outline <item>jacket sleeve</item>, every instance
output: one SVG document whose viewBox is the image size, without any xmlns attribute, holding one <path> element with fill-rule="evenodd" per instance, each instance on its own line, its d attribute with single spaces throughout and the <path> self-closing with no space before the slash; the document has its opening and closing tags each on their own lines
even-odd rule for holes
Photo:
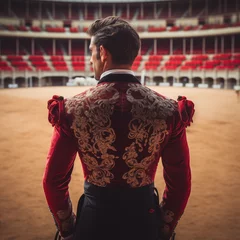
<svg viewBox="0 0 240 240">
<path fill-rule="evenodd" d="M 43 178 L 43 186 L 47 203 L 55 221 L 55 223 L 62 237 L 66 237 L 72 234 L 75 223 L 75 216 L 72 210 L 72 206 L 71 201 L 69 195 L 68 187 L 70 182 L 75 158 L 76 157 L 77 149 L 76 143 L 73 135 L 71 131 L 65 115 L 64 108 L 64 99 L 61 97 L 55 96 L 50 100 L 48 102 L 48 108 L 49 112 L 48 119 L 54 128 L 49 151 L 47 156 L 47 160 Z"/>
<path fill-rule="evenodd" d="M 174 119 L 172 131 L 171 135 L 168 142 L 163 150 L 162 154 L 163 174 L 166 186 L 163 195 L 162 201 L 160 205 L 162 216 L 163 223 L 161 231 L 163 239 L 170 239 L 178 222 L 184 211 L 188 201 L 190 195 L 191 189 L 191 178 L 190 157 L 188 144 L 186 134 L 186 127 L 190 126 L 190 122 L 193 122 L 192 119 L 194 112 L 194 105 L 191 101 L 187 101 L 185 97 L 180 97 L 178 100 L 178 109 L 175 113 L 173 119 Z"/>
</svg>

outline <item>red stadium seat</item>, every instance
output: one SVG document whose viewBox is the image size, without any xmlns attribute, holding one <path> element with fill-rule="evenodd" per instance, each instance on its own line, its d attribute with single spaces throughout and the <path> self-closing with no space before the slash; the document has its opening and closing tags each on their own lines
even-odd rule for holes
<svg viewBox="0 0 240 240">
<path fill-rule="evenodd" d="M 72 56 L 71 59 L 73 61 L 85 61 L 85 56 Z"/>
<path fill-rule="evenodd" d="M 196 66 L 191 66 L 183 65 L 185 66 L 181 66 L 180 69 L 184 71 L 188 70 L 192 70 L 196 69 Z"/>
<path fill-rule="evenodd" d="M 48 66 L 47 62 L 43 61 L 32 61 L 32 65 L 37 67 L 38 66 Z"/>
<path fill-rule="evenodd" d="M 63 56 L 58 56 L 60 55 L 56 56 L 55 55 L 50 57 L 51 61 L 64 61 L 64 60 Z"/>
<path fill-rule="evenodd" d="M 84 71 L 85 70 L 85 66 L 73 66 L 73 69 L 76 71 Z"/>
<path fill-rule="evenodd" d="M 54 67 L 59 67 L 57 66 L 62 67 L 63 67 L 67 66 L 65 62 L 63 61 L 53 61 L 52 64 Z"/>
<path fill-rule="evenodd" d="M 5 67 L 9 66 L 7 62 L 3 61 L 0 60 L 0 67 Z"/>
<path fill-rule="evenodd" d="M 149 57 L 149 61 L 161 61 L 163 57 L 161 56 L 163 55 L 152 55 L 150 56 Z"/>
<path fill-rule="evenodd" d="M 182 61 L 186 59 L 187 58 L 183 55 L 174 55 L 176 56 L 172 55 L 174 56 L 170 56 L 169 60 L 173 61 L 171 60 L 175 61 L 173 60 Z"/>
<path fill-rule="evenodd" d="M 59 32 L 57 33 L 65 32 L 65 28 L 61 27 L 46 27 L 45 31 L 46 30 L 48 32 Z"/>
<path fill-rule="evenodd" d="M 31 31 L 36 32 L 41 32 L 41 28 L 37 26 L 33 26 L 29 29 L 31 29 Z"/>
<path fill-rule="evenodd" d="M 27 62 L 21 61 L 13 61 L 11 62 L 12 66 L 21 67 L 27 67 L 28 66 Z"/>
<path fill-rule="evenodd" d="M 7 56 L 7 60 L 12 61 L 23 61 L 23 57 L 22 56 L 18 56 L 11 55 Z"/>
<path fill-rule="evenodd" d="M 0 70 L 5 71 L 12 71 L 13 70 L 12 67 L 8 66 L 0 66 Z"/>
<path fill-rule="evenodd" d="M 55 69 L 59 71 L 68 71 L 68 70 L 67 66 L 54 66 Z"/>
<path fill-rule="evenodd" d="M 236 54 L 232 57 L 237 60 L 240 59 L 240 54 Z"/>
<path fill-rule="evenodd" d="M 141 62 L 142 58 L 142 55 L 136 55 L 138 56 L 134 59 L 136 60 L 140 60 Z"/>
<path fill-rule="evenodd" d="M 45 61 L 44 57 L 42 56 L 31 55 L 31 57 L 30 55 L 28 59 L 31 61 Z"/>
<path fill-rule="evenodd" d="M 50 67 L 40 66 L 36 66 L 36 70 L 47 71 L 51 71 L 52 69 Z"/>
<path fill-rule="evenodd" d="M 230 54 L 217 54 L 219 55 L 214 55 L 213 58 L 215 60 L 221 60 L 230 59 L 232 55 Z"/>
<path fill-rule="evenodd" d="M 194 55 L 196 56 L 192 56 L 191 60 L 202 60 L 200 61 L 208 60 L 208 55 Z"/>
<path fill-rule="evenodd" d="M 80 30 L 76 27 L 71 27 L 70 30 L 71 33 L 78 33 L 79 31 Z"/>
</svg>

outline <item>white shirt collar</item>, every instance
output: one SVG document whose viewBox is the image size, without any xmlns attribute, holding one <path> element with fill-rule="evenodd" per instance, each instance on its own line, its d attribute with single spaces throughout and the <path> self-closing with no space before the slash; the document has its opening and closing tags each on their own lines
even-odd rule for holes
<svg viewBox="0 0 240 240">
<path fill-rule="evenodd" d="M 104 77 L 110 74 L 129 74 L 135 76 L 134 72 L 130 70 L 126 69 L 113 69 L 106 71 L 101 74 L 100 79 L 100 80 Z"/>
</svg>

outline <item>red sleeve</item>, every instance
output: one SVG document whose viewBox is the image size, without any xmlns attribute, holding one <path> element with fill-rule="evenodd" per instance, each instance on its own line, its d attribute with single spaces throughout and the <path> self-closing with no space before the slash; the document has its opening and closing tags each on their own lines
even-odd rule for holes
<svg viewBox="0 0 240 240">
<path fill-rule="evenodd" d="M 190 126 L 194 112 L 194 105 L 191 101 L 181 98 L 178 103 L 178 111 L 175 112 L 172 132 L 168 142 L 163 150 L 162 154 L 163 172 L 164 179 L 166 184 L 161 205 L 161 208 L 163 216 L 163 227 L 162 229 L 163 239 L 169 239 L 171 236 L 180 218 L 184 211 L 188 201 L 190 195 L 191 189 L 191 180 L 190 157 L 185 127 Z"/>
<path fill-rule="evenodd" d="M 43 186 L 47 202 L 51 212 L 53 216 L 57 227 L 63 237 L 70 235 L 73 231 L 74 226 L 75 222 L 75 216 L 72 211 L 72 207 L 71 202 L 69 195 L 68 186 L 71 179 L 71 175 L 77 151 L 77 146 L 73 135 L 67 123 L 67 119 L 64 110 L 64 99 L 60 97 L 55 96 L 48 102 L 49 116 L 48 118 L 54 129 L 50 147 L 47 158 L 47 161 L 43 178 Z"/>
</svg>

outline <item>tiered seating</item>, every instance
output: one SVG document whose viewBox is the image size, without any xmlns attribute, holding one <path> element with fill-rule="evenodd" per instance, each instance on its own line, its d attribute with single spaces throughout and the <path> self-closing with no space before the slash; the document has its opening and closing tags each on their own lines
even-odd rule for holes
<svg viewBox="0 0 240 240">
<path fill-rule="evenodd" d="M 162 59 L 162 56 L 160 55 L 151 55 L 148 60 L 145 64 L 145 69 L 148 70 L 157 70 L 157 69 L 159 66 Z"/>
<path fill-rule="evenodd" d="M 179 55 L 173 56 L 175 55 L 171 56 L 170 56 L 169 60 L 172 61 L 183 61 L 187 58 L 183 55 Z"/>
<path fill-rule="evenodd" d="M 206 61 L 205 61 L 203 65 L 199 67 L 200 69 L 211 70 L 213 69 L 220 64 L 220 60 L 208 60 Z"/>
<path fill-rule="evenodd" d="M 55 69 L 55 70 L 60 71 L 68 71 L 68 68 L 66 62 L 64 60 L 63 56 L 51 56 L 50 58 L 52 62 L 52 64 Z"/>
<path fill-rule="evenodd" d="M 27 62 L 23 60 L 22 56 L 8 56 L 7 59 L 16 70 L 21 71 L 26 71 L 24 70 L 32 71 L 32 69 L 28 64 Z"/>
<path fill-rule="evenodd" d="M 233 59 L 240 60 L 240 54 L 235 54 L 233 57 Z"/>
<path fill-rule="evenodd" d="M 0 70 L 3 71 L 12 71 L 12 67 L 10 67 L 6 61 L 0 59 Z"/>
<path fill-rule="evenodd" d="M 71 27 L 70 30 L 71 33 L 78 33 L 79 31 L 80 30 L 76 27 Z"/>
<path fill-rule="evenodd" d="M 181 65 L 182 61 L 176 60 L 171 60 L 173 61 L 169 60 L 171 61 L 167 61 L 164 66 L 165 69 L 170 70 L 175 70 Z"/>
<path fill-rule="evenodd" d="M 160 69 L 165 70 L 176 70 L 182 63 L 186 58 L 184 55 L 172 55 L 174 56 L 170 56 L 169 60 L 166 62 L 165 63 L 163 67 Z"/>
<path fill-rule="evenodd" d="M 233 27 L 237 27 L 240 26 L 240 22 L 237 22 L 232 24 Z"/>
<path fill-rule="evenodd" d="M 176 31 L 182 30 L 181 29 L 181 27 L 177 26 L 172 26 L 169 31 L 171 32 Z"/>
<path fill-rule="evenodd" d="M 27 27 L 25 26 L 20 26 L 18 27 L 19 31 L 24 31 L 24 32 L 28 31 Z"/>
<path fill-rule="evenodd" d="M 197 30 L 199 29 L 199 26 L 185 26 L 181 29 L 184 31 Z"/>
<path fill-rule="evenodd" d="M 149 56 L 149 61 L 156 61 L 154 62 L 158 61 L 158 62 L 162 61 L 163 57 L 162 55 L 153 55 Z"/>
<path fill-rule="evenodd" d="M 210 61 L 208 55 L 202 55 L 192 56 L 191 59 L 186 61 L 186 57 L 183 55 L 176 55 L 170 56 L 163 66 L 161 66 L 161 62 L 164 56 L 160 55 L 149 55 L 147 62 L 145 62 L 144 68 L 147 70 L 153 70 L 157 71 L 160 66 L 160 70 L 172 70 L 174 71 L 178 69 L 182 71 L 195 70 L 211 70 L 215 69 L 220 70 L 229 70 L 240 69 L 240 54 L 230 55 L 232 54 L 218 54 L 213 56 Z M 26 57 L 20 56 L 10 55 L 5 58 L 0 58 L 0 70 L 3 71 L 33 71 L 31 70 L 49 71 L 53 70 L 60 71 L 67 71 L 72 68 L 75 71 L 85 71 L 86 64 L 84 55 L 76 56 L 71 56 L 69 66 L 62 55 L 50 56 L 51 65 L 46 61 L 44 56 L 30 55 L 26 61 Z M 142 55 L 138 55 L 135 60 L 132 66 L 132 70 L 135 71 L 141 70 L 140 68 L 142 61 Z M 90 71 L 93 71 L 92 67 Z"/>
<path fill-rule="evenodd" d="M 161 27 L 151 26 L 152 25 L 148 26 L 148 32 L 159 32 L 166 31 L 166 27 Z"/>
<path fill-rule="evenodd" d="M 47 26 L 45 30 L 48 32 L 54 32 L 58 33 L 65 32 L 65 28 L 61 27 L 56 27 L 48 26 L 48 28 Z"/>
<path fill-rule="evenodd" d="M 83 32 L 87 32 L 88 28 L 89 27 L 83 27 L 82 31 L 83 29 Z"/>
<path fill-rule="evenodd" d="M 179 47 L 173 50 L 173 54 L 178 55 L 182 55 L 183 54 L 183 50 L 182 46 L 177 46 Z"/>
<path fill-rule="evenodd" d="M 16 31 L 16 27 L 12 25 L 8 25 L 6 26 L 5 26 L 7 30 L 12 31 Z"/>
<path fill-rule="evenodd" d="M 216 69 L 221 70 L 232 70 L 236 68 L 239 68 L 240 66 L 240 59 L 229 60 L 229 59 L 227 60 L 222 60 L 220 64 L 221 65 L 216 66 Z"/>
<path fill-rule="evenodd" d="M 133 63 L 132 68 L 133 71 L 137 71 L 140 65 L 142 60 L 142 56 L 140 55 L 138 55 L 135 59 Z"/>
<path fill-rule="evenodd" d="M 204 61 L 205 61 L 209 58 L 208 57 L 207 55 L 194 55 L 196 56 L 192 56 L 190 61 L 186 61 L 180 68 L 182 70 L 195 70 L 199 68 L 199 67 L 203 65 Z M 183 61 L 184 59 L 183 57 L 179 57 L 182 58 Z"/>
<path fill-rule="evenodd" d="M 72 68 L 76 71 L 84 71 L 85 69 L 85 57 L 83 56 L 72 56 L 71 58 L 72 64 Z"/>
<path fill-rule="evenodd" d="M 226 60 L 230 59 L 232 55 L 230 54 L 217 54 L 219 55 L 214 55 L 213 58 L 213 60 Z"/>
<path fill-rule="evenodd" d="M 145 19 L 155 19 L 155 10 L 157 10 L 157 18 L 173 18 L 171 19 L 186 17 L 204 17 L 213 14 L 213 15 L 218 14 L 224 15 L 228 17 L 232 14 L 237 12 L 236 6 L 235 2 L 238 0 L 232 1 L 225 1 L 220 10 L 214 1 L 194 1 L 192 5 L 192 10 L 190 13 L 188 4 L 183 4 L 176 1 L 171 1 L 171 14 L 169 11 L 169 6 L 167 1 L 154 1 L 157 9 L 155 9 L 154 4 L 149 2 L 135 3 L 128 2 L 124 3 L 123 2 L 115 3 L 116 9 L 123 9 L 120 13 L 116 10 L 116 15 L 121 15 L 127 19 L 126 10 L 126 6 L 128 3 L 130 10 L 130 14 L 129 18 L 132 19 L 136 12 L 138 12 L 138 18 Z M 55 2 L 53 6 L 52 2 L 42 1 L 41 8 L 37 1 L 29 1 L 28 5 L 25 1 L 21 2 L 17 1 L 12 1 L 10 5 L 2 3 L 0 7 L 0 12 L 3 17 L 13 17 L 24 19 L 28 18 L 31 19 L 37 19 L 41 15 L 42 19 L 68 19 L 70 20 L 75 19 L 79 20 L 80 18 L 93 20 L 94 19 L 99 18 L 98 4 L 88 3 L 72 3 L 69 10 L 69 6 L 67 0 L 62 3 Z M 102 3 L 102 16 L 113 15 L 113 7 L 108 3 Z M 143 6 L 143 16 L 140 15 L 141 3 Z M 208 9 L 208 14 L 202 10 Z M 29 8 L 27 12 L 27 4 Z M 85 16 L 85 11 L 88 14 Z"/>
<path fill-rule="evenodd" d="M 208 60 L 208 55 L 204 55 L 200 54 L 202 55 L 196 55 L 192 56 L 191 60 L 202 60 L 200 61 Z"/>
<path fill-rule="evenodd" d="M 238 23 L 228 24 L 212 25 L 206 24 L 208 25 L 200 26 L 202 25 L 194 26 L 173 26 L 168 28 L 166 27 L 159 26 L 153 25 L 149 25 L 148 27 L 142 26 L 138 26 L 137 28 L 138 32 L 148 31 L 149 32 L 160 32 L 167 31 L 171 32 L 180 31 L 191 31 L 200 30 L 226 28 L 240 26 L 240 22 Z M 39 26 L 35 26 L 29 27 L 22 25 L 18 26 L 12 25 L 1 25 L 1 29 L 11 31 L 23 31 L 42 32 L 42 31 L 58 33 L 63 33 L 68 31 L 68 28 L 62 27 L 58 27 L 48 26 L 45 28 L 43 28 Z M 89 12 L 86 18 L 88 20 L 93 20 L 97 17 L 95 15 L 99 13 L 96 10 L 95 13 Z M 74 33 L 79 32 L 79 30 L 80 26 L 78 27 L 70 27 L 70 32 Z M 125 14 L 123 18 L 127 19 L 128 17 L 127 17 L 125 12 L 119 15 Z M 133 19 L 133 15 L 131 12 L 129 18 Z M 83 33 L 84 31 L 85 33 L 87 28 L 83 27 Z M 92 14 L 94 14 L 95 17 L 94 18 Z M 195 52 L 197 54 L 201 52 Z"/>
<path fill-rule="evenodd" d="M 196 67 L 198 67 L 202 65 L 202 60 L 192 60 L 190 61 L 186 61 L 185 64 L 180 67 L 181 70 L 191 70 L 189 69 L 193 70 L 198 68 Z"/>
<path fill-rule="evenodd" d="M 216 29 L 229 27 L 231 25 L 225 24 L 207 24 L 203 25 L 200 29 L 201 30 Z"/>
<path fill-rule="evenodd" d="M 41 32 L 41 28 L 38 26 L 33 26 L 29 29 L 31 29 L 31 31 L 36 32 Z"/>
<path fill-rule="evenodd" d="M 43 56 L 29 56 L 29 61 L 31 62 L 32 66 L 34 66 L 36 70 L 46 71 L 50 71 L 51 69 L 48 65 Z"/>
</svg>

